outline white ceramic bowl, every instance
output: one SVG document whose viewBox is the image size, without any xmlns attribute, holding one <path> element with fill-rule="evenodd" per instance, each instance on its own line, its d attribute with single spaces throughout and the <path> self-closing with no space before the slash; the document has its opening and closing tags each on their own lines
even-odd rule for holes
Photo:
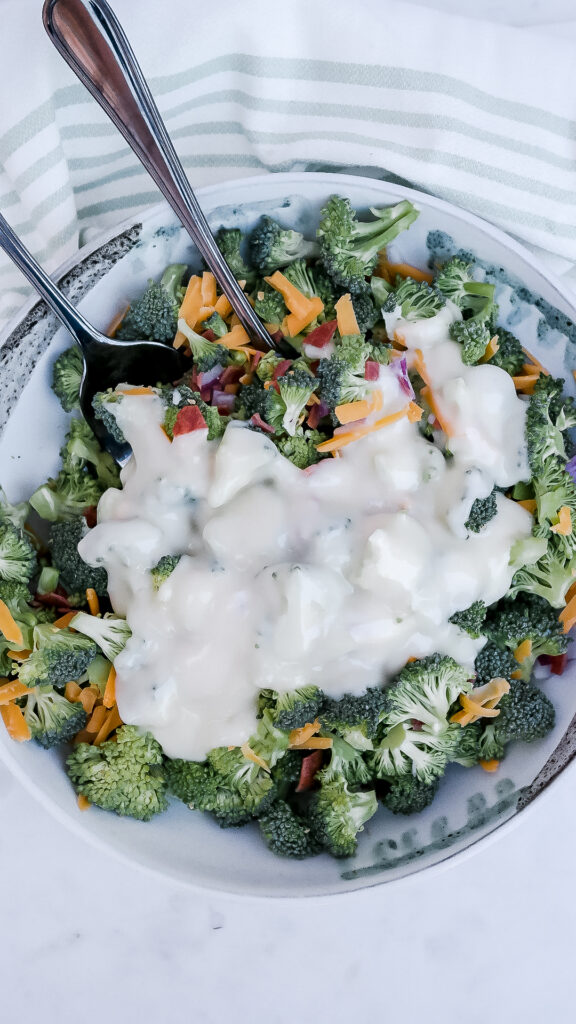
<svg viewBox="0 0 576 1024">
<path fill-rule="evenodd" d="M 356 858 L 340 862 L 323 855 L 306 861 L 285 861 L 270 855 L 254 829 L 222 830 L 208 818 L 177 803 L 147 825 L 93 809 L 81 814 L 57 752 L 46 752 L 33 743 L 15 745 L 0 728 L 0 757 L 29 790 L 63 822 L 127 860 L 198 887 L 239 894 L 269 896 L 307 896 L 340 893 L 393 880 L 438 863 L 470 847 L 518 814 L 573 759 L 576 749 L 574 673 L 570 670 L 560 679 L 553 677 L 543 684 L 557 708 L 557 726 L 543 742 L 514 747 L 496 774 L 451 766 L 432 806 L 416 817 L 397 817 L 382 808 L 361 834 Z M 407 196 L 421 211 L 418 222 L 393 245 L 396 259 L 425 267 L 431 249 L 444 255 L 458 249 L 471 250 L 497 280 L 502 324 L 513 329 L 550 370 L 573 383 L 571 370 L 576 366 L 575 309 L 561 286 L 523 246 L 475 216 L 429 196 L 376 180 L 329 173 L 274 174 L 200 189 L 199 198 L 214 230 L 221 225 L 249 228 L 264 212 L 305 233 L 314 231 L 321 205 L 331 193 L 347 195 L 355 208 L 391 204 Z M 12 500 L 23 499 L 55 469 L 67 420 L 49 388 L 51 363 L 70 341 L 41 303 L 29 303 L 1 338 L 0 480 Z M 86 247 L 56 275 L 87 317 L 100 329 L 170 261 L 198 262 L 191 243 L 164 203 Z"/>
</svg>

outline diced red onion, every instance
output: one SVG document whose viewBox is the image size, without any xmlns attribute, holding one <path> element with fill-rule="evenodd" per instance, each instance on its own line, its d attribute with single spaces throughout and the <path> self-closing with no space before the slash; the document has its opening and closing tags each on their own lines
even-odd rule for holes
<svg viewBox="0 0 576 1024">
<path fill-rule="evenodd" d="M 403 392 L 412 400 L 416 397 L 411 383 L 408 374 L 406 358 L 404 356 L 400 359 L 394 360 L 391 364 L 391 369 L 398 379 Z"/>
<path fill-rule="evenodd" d="M 216 406 L 219 412 L 226 415 L 234 409 L 236 395 L 231 394 L 220 390 L 221 389 L 214 388 L 212 396 L 212 405 Z"/>
<path fill-rule="evenodd" d="M 202 389 L 209 387 L 217 381 L 223 373 L 224 369 L 221 364 L 218 363 L 209 370 L 198 373 L 198 385 L 202 391 Z"/>
<path fill-rule="evenodd" d="M 380 371 L 380 364 L 377 362 L 372 360 L 368 360 L 365 365 L 365 373 L 364 375 L 366 380 L 374 381 L 378 380 Z"/>
</svg>

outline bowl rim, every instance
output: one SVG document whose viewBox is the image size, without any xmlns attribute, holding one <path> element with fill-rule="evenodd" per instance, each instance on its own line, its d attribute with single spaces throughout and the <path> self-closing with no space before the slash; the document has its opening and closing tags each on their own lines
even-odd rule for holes
<svg viewBox="0 0 576 1024">
<path fill-rule="evenodd" d="M 154 866 L 120 849 L 110 840 L 102 838 L 84 827 L 81 815 L 76 816 L 60 807 L 50 795 L 42 792 L 10 752 L 10 747 L 3 737 L 0 741 L 0 760 L 29 793 L 60 823 L 96 848 L 107 852 L 123 863 L 202 894 L 211 893 L 232 899 L 261 901 L 294 899 L 310 901 L 323 901 L 334 896 L 347 897 L 382 886 L 407 882 L 425 872 L 435 873 L 447 868 L 457 859 L 471 856 L 518 825 L 520 818 L 561 774 L 568 769 L 576 770 L 576 747 L 562 763 L 555 759 L 556 747 L 528 789 L 526 797 L 513 813 L 464 847 L 450 852 L 433 864 L 422 863 L 401 875 L 388 878 L 383 875 L 349 888 L 322 893 L 270 893 L 260 894 L 191 880 L 172 870 Z M 223 188 L 234 190 L 239 204 L 243 201 L 242 191 L 252 196 L 258 187 L 269 183 L 271 178 L 292 188 L 311 180 L 336 190 L 345 182 L 353 186 L 374 188 L 451 215 L 483 233 L 517 255 L 547 283 L 562 305 L 567 307 L 576 321 L 576 299 L 555 273 L 541 264 L 538 258 L 517 239 L 474 213 L 433 195 L 383 179 L 335 172 L 305 171 L 254 175 L 215 183 L 195 190 L 199 199 L 216 197 Z M 166 201 L 160 201 L 136 215 L 132 214 L 96 235 L 61 264 L 51 275 L 57 283 L 109 243 L 136 226 L 143 226 L 165 211 L 171 219 L 175 217 Z M 32 295 L 6 324 L 0 334 L 0 350 L 12 335 L 44 300 Z M 576 713 L 565 731 L 559 743 L 571 732 L 576 732 Z"/>
</svg>

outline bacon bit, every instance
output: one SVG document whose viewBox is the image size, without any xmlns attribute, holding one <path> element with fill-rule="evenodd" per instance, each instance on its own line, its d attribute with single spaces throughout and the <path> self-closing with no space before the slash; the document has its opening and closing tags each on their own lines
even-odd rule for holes
<svg viewBox="0 0 576 1024">
<path fill-rule="evenodd" d="M 537 508 L 537 503 L 535 499 L 524 499 L 516 501 L 516 503 L 526 509 L 530 514 L 534 514 Z"/>
<path fill-rule="evenodd" d="M 273 381 L 277 381 L 279 377 L 284 376 L 292 365 L 293 360 L 285 359 L 275 366 L 273 371 L 272 378 Z"/>
<path fill-rule="evenodd" d="M 534 384 L 538 381 L 540 374 L 532 374 L 516 376 L 512 377 L 516 390 L 521 393 L 532 395 L 534 391 Z"/>
<path fill-rule="evenodd" d="M 380 364 L 373 360 L 368 360 L 365 365 L 365 370 L 364 375 L 366 380 L 375 381 L 379 379 L 380 368 Z"/>
<path fill-rule="evenodd" d="M 219 376 L 220 384 L 223 385 L 238 383 L 242 377 L 243 371 L 241 367 L 232 365 L 225 368 Z"/>
<path fill-rule="evenodd" d="M 79 702 L 83 691 L 76 681 L 69 681 L 66 685 L 64 693 L 66 699 L 73 703 Z"/>
<path fill-rule="evenodd" d="M 8 607 L 4 601 L 0 599 L 0 631 L 8 641 L 20 647 L 24 647 L 22 631 L 14 619 Z"/>
<path fill-rule="evenodd" d="M 519 644 L 519 646 L 514 650 L 513 655 L 517 662 L 521 664 L 532 654 L 532 639 L 528 638 Z"/>
<path fill-rule="evenodd" d="M 84 811 L 88 810 L 91 806 L 91 804 L 85 796 L 80 793 L 77 797 L 77 805 L 80 811 Z"/>
<path fill-rule="evenodd" d="M 567 634 L 576 622 L 576 594 L 573 595 L 559 614 L 559 620 L 563 627 L 563 632 Z"/>
<path fill-rule="evenodd" d="M 551 532 L 564 536 L 571 534 L 572 530 L 572 521 L 570 509 L 568 506 L 562 506 L 559 511 L 558 516 L 558 523 L 551 527 Z"/>
<path fill-rule="evenodd" d="M 257 414 L 253 414 L 249 421 L 251 425 L 259 428 L 267 433 L 273 434 L 277 431 L 269 424 L 263 420 L 259 413 L 255 413 Z"/>
<path fill-rule="evenodd" d="M 123 724 L 117 706 L 115 706 L 108 711 L 103 723 L 94 740 L 93 745 L 98 746 L 106 740 L 117 728 Z"/>
<path fill-rule="evenodd" d="M 31 655 L 32 651 L 27 649 L 20 651 L 13 651 L 11 650 L 7 651 L 7 655 L 10 659 L 20 663 L 24 662 Z"/>
<path fill-rule="evenodd" d="M 202 413 L 198 406 L 190 405 L 184 407 L 178 411 L 173 429 L 173 435 L 174 437 L 190 433 L 199 429 L 207 429 L 207 425 Z"/>
<path fill-rule="evenodd" d="M 315 776 L 322 766 L 323 760 L 322 750 L 316 750 L 309 754 L 303 757 L 301 765 L 300 776 L 296 792 L 303 792 L 311 788 L 315 780 Z"/>
<path fill-rule="evenodd" d="M 450 723 L 458 723 L 463 727 L 476 721 L 480 718 L 496 718 L 500 713 L 496 706 L 503 695 L 509 692 L 510 686 L 508 680 L 500 677 L 495 677 L 488 683 L 473 690 L 472 695 L 460 694 L 459 699 L 463 710 L 450 717 Z"/>
<path fill-rule="evenodd" d="M 498 352 L 499 348 L 499 340 L 498 335 L 494 335 L 490 340 L 487 345 L 483 355 L 479 361 L 480 364 L 486 363 Z"/>
<path fill-rule="evenodd" d="M 4 706 L 0 706 L 0 716 L 1 716 L 10 738 L 18 742 L 24 742 L 30 740 L 31 733 L 22 711 L 16 704 L 11 703 Z"/>
<path fill-rule="evenodd" d="M 103 697 L 103 706 L 109 709 L 115 705 L 116 701 L 116 671 L 113 664 L 111 665 L 107 680 Z"/>
<path fill-rule="evenodd" d="M 86 588 L 86 599 L 88 604 L 89 610 L 91 615 L 96 616 L 100 613 L 100 606 L 98 597 L 95 590 L 92 588 Z"/>
<path fill-rule="evenodd" d="M 57 590 L 44 595 L 36 594 L 35 597 L 35 603 L 49 607 L 53 607 L 62 612 L 71 610 L 70 605 L 66 597 L 64 592 L 60 593 L 60 587 Z"/>
<path fill-rule="evenodd" d="M 332 340 L 338 325 L 336 318 L 335 320 L 327 321 L 314 329 L 305 337 L 305 345 L 320 349 L 328 345 Z"/>
<path fill-rule="evenodd" d="M 31 692 L 27 687 L 18 680 L 8 680 L 1 685 L 0 686 L 0 707 L 8 704 L 13 700 L 17 699 Z"/>
<path fill-rule="evenodd" d="M 527 357 L 532 367 L 536 367 L 539 372 L 540 373 L 546 376 L 550 375 L 549 371 L 539 362 L 537 358 L 530 353 L 526 348 L 522 347 L 522 350 Z"/>
<path fill-rule="evenodd" d="M 305 742 L 316 733 L 320 730 L 321 726 L 319 719 L 311 723 L 306 723 L 303 727 L 291 730 L 289 734 L 289 746 L 298 746 Z"/>
<path fill-rule="evenodd" d="M 560 655 L 541 655 L 538 659 L 539 663 L 549 667 L 551 674 L 558 675 L 562 675 L 564 672 L 568 661 L 566 652 Z"/>
<path fill-rule="evenodd" d="M 316 429 L 318 426 L 323 414 L 323 408 L 322 404 L 312 406 L 312 407 L 307 417 L 307 422 L 308 426 L 312 429 Z"/>
<path fill-rule="evenodd" d="M 266 761 L 254 752 L 247 742 L 242 744 L 240 748 L 242 754 L 247 760 L 251 761 L 259 766 L 265 771 L 270 772 L 270 768 Z"/>
<path fill-rule="evenodd" d="M 130 305 L 128 303 L 112 320 L 109 325 L 106 333 L 108 337 L 112 339 L 115 338 L 117 332 L 130 309 Z"/>
<path fill-rule="evenodd" d="M 90 506 L 84 510 L 83 515 L 86 522 L 87 527 L 92 529 L 97 523 L 97 506 Z"/>
<path fill-rule="evenodd" d="M 479 764 L 484 771 L 491 773 L 495 772 L 499 767 L 500 761 L 496 759 L 492 759 L 490 760 L 480 760 Z"/>
</svg>

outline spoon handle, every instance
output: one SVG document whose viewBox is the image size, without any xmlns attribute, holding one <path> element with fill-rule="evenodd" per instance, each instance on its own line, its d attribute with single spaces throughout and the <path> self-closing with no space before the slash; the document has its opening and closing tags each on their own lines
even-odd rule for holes
<svg viewBox="0 0 576 1024">
<path fill-rule="evenodd" d="M 40 294 L 50 308 L 68 330 L 84 351 L 95 338 L 96 332 L 79 312 L 73 306 L 26 248 L 0 213 L 0 246 L 20 270 L 30 283 Z"/>
<path fill-rule="evenodd" d="M 121 25 L 106 0 L 45 0 L 43 11 L 44 26 L 56 48 L 89 91 L 115 124 L 149 173 L 189 233 L 247 331 L 268 348 L 275 347 L 274 342 L 256 315 L 221 254 L 175 150 L 143 74 Z"/>
</svg>

